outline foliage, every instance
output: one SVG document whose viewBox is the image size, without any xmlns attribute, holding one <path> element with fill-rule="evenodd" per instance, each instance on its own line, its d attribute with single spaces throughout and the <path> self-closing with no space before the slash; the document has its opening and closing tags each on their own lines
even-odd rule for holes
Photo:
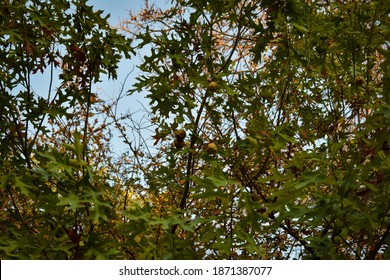
<svg viewBox="0 0 390 280">
<path fill-rule="evenodd" d="M 174 0 L 166 10 L 145 3 L 144 9 L 118 27 L 129 36 L 144 56 L 139 68 L 143 72 L 129 93 L 145 92 L 150 105 L 149 119 L 155 130 L 151 140 L 144 138 L 146 134 L 130 115 L 117 116 L 116 109 L 120 99 L 110 105 L 91 90 L 103 74 L 116 78 L 116 67 L 122 55 L 129 57 L 133 50 L 129 40 L 110 27 L 100 11 L 94 12 L 85 1 L 37 1 L 9 1 L 1 7 L 1 77 L 0 82 L 2 107 L 1 122 L 1 218 L 0 257 L 6 258 L 81 259 L 107 258 L 152 259 L 389 259 L 390 203 L 390 143 L 390 98 L 389 5 L 387 1 L 259 0 Z M 31 80 L 40 72 L 50 72 L 50 82 L 47 96 L 35 93 Z M 110 143 L 114 126 L 129 149 L 120 158 L 113 158 Z M 57 73 L 60 86 L 52 90 Z"/>
<path fill-rule="evenodd" d="M 128 58 L 131 52 L 130 41 L 108 26 L 108 16 L 102 17 L 102 11 L 95 11 L 84 1 L 3 1 L 0 8 L 1 58 L 0 62 L 1 116 L 0 176 L 1 180 L 1 233 L 0 244 L 2 258 L 51 259 L 106 258 L 118 253 L 112 243 L 114 239 L 110 230 L 116 215 L 112 198 L 114 194 L 107 180 L 99 170 L 101 166 L 96 161 L 100 154 L 96 150 L 96 145 L 102 144 L 101 128 L 93 127 L 93 105 L 98 102 L 96 94 L 92 92 L 92 86 L 104 74 L 116 79 L 117 64 L 124 54 Z M 47 92 L 36 92 L 35 88 L 43 89 L 38 82 L 47 79 Z"/>
<path fill-rule="evenodd" d="M 142 46 L 150 46 L 150 51 L 140 68 L 146 74 L 139 77 L 134 90 L 146 90 L 157 129 L 154 138 L 162 143 L 161 159 L 153 167 L 147 185 L 160 196 L 173 201 L 172 209 L 179 208 L 183 218 L 194 221 L 192 233 L 173 224 L 170 232 L 177 235 L 176 247 L 186 248 L 186 256 L 176 256 L 183 258 L 294 258 L 359 259 L 388 258 L 389 218 L 388 160 L 389 156 L 388 89 L 388 50 L 389 6 L 382 1 L 244 1 L 174 1 L 173 7 L 165 12 L 150 6 L 122 27 L 132 33 Z M 170 147 L 177 128 L 187 131 L 187 144 L 183 147 Z M 207 152 L 210 144 L 214 145 L 211 153 Z"/>
</svg>

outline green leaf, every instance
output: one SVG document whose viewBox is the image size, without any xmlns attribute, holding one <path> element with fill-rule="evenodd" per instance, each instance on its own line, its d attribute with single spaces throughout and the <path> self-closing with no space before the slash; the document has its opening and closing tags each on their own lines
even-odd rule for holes
<svg viewBox="0 0 390 280">
<path fill-rule="evenodd" d="M 55 205 L 60 206 L 65 206 L 69 209 L 74 212 L 76 212 L 78 208 L 84 207 L 82 203 L 84 202 L 79 196 L 78 194 L 73 191 L 71 191 L 67 196 L 63 197 L 59 197 L 59 202 Z"/>
<path fill-rule="evenodd" d="M 14 184 L 14 186 L 20 190 L 22 194 L 27 195 L 29 195 L 31 189 L 35 189 L 35 187 L 32 180 L 26 180 L 26 177 L 16 176 L 13 178 Z"/>
<path fill-rule="evenodd" d="M 211 182 L 215 187 L 219 187 L 224 186 L 228 183 L 228 182 L 229 181 L 224 178 L 217 177 L 211 176 L 206 177 L 206 179 L 210 181 L 211 181 Z"/>
<path fill-rule="evenodd" d="M 297 140 L 294 139 L 294 138 L 282 133 L 279 131 L 277 131 L 277 135 L 278 135 L 285 140 L 292 143 L 298 143 Z"/>
<path fill-rule="evenodd" d="M 1 190 L 5 190 L 5 189 L 11 180 L 11 178 L 12 178 L 10 174 L 6 174 L 8 175 L 2 175 L 0 178 L 0 188 Z"/>
<path fill-rule="evenodd" d="M 310 31 L 305 27 L 296 23 L 297 22 L 293 22 L 292 25 L 298 30 L 302 32 L 307 33 Z"/>
</svg>

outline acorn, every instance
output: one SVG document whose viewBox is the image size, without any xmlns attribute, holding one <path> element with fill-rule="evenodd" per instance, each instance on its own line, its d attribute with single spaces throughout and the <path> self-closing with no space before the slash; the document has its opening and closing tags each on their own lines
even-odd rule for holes
<svg viewBox="0 0 390 280">
<path fill-rule="evenodd" d="M 218 84 L 216 82 L 212 81 L 210 83 L 209 81 L 208 88 L 207 86 L 208 90 L 210 90 L 211 92 L 215 92 L 217 90 L 218 86 Z"/>
<path fill-rule="evenodd" d="M 184 141 L 176 139 L 174 142 L 175 149 L 176 148 L 180 150 L 186 145 Z"/>
<path fill-rule="evenodd" d="M 185 139 L 186 135 L 186 131 L 183 129 L 178 129 L 180 130 L 176 130 L 175 133 L 175 137 L 177 141 L 181 142 Z"/>
<path fill-rule="evenodd" d="M 364 82 L 364 80 L 363 76 L 358 75 L 358 76 L 355 77 L 355 84 L 359 86 L 362 86 Z"/>
<path fill-rule="evenodd" d="M 218 149 L 217 148 L 216 144 L 212 142 L 210 143 L 208 143 L 205 150 L 206 150 L 206 151 L 209 155 L 216 154 Z"/>
</svg>

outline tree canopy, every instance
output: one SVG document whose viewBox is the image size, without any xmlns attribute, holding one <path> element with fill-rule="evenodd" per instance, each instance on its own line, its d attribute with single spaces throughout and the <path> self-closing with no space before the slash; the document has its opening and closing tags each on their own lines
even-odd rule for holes
<svg viewBox="0 0 390 280">
<path fill-rule="evenodd" d="M 389 259 L 390 223 L 390 49 L 390 5 L 389 1 L 283 0 L 173 0 L 164 8 L 144 3 L 144 8 L 113 29 L 101 11 L 95 11 L 86 0 L 24 1 L 9 1 L 1 3 L 0 97 L 2 103 L 0 118 L 0 189 L 1 215 L 0 258 L 36 259 Z M 118 63 L 123 56 L 130 59 L 137 53 L 142 56 L 136 83 L 126 90 L 128 95 L 141 91 L 151 107 L 142 120 L 135 120 L 130 113 L 119 115 L 116 107 L 124 100 L 122 92 L 112 103 L 104 100 L 92 88 L 105 75 L 116 80 Z M 47 93 L 34 92 L 34 78 L 41 72 L 50 78 Z M 111 142 L 113 130 L 117 131 L 128 148 L 122 155 L 117 156 Z"/>
</svg>

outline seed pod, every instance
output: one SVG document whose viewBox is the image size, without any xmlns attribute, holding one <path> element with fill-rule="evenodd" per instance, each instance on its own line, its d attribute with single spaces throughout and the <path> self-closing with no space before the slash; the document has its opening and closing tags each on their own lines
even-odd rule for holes
<svg viewBox="0 0 390 280">
<path fill-rule="evenodd" d="M 218 149 L 217 148 L 216 144 L 212 142 L 210 143 L 208 143 L 206 147 L 206 151 L 209 155 L 214 154 L 216 154 Z"/>
<path fill-rule="evenodd" d="M 364 82 L 364 80 L 363 76 L 359 76 L 361 75 L 355 77 L 355 84 L 359 86 L 362 86 Z"/>
<path fill-rule="evenodd" d="M 180 129 L 175 131 L 175 136 L 176 140 L 180 141 L 179 142 L 184 140 L 186 136 L 186 131 L 184 129 Z"/>
<path fill-rule="evenodd" d="M 175 148 L 179 149 L 179 150 L 183 148 L 185 146 L 185 142 L 181 140 L 180 142 L 177 138 L 174 142 L 174 144 Z"/>
<path fill-rule="evenodd" d="M 208 86 L 208 90 L 212 91 L 210 92 L 215 92 L 217 90 L 218 86 L 218 85 L 217 83 L 212 81 L 213 82 L 210 82 Z"/>
</svg>

